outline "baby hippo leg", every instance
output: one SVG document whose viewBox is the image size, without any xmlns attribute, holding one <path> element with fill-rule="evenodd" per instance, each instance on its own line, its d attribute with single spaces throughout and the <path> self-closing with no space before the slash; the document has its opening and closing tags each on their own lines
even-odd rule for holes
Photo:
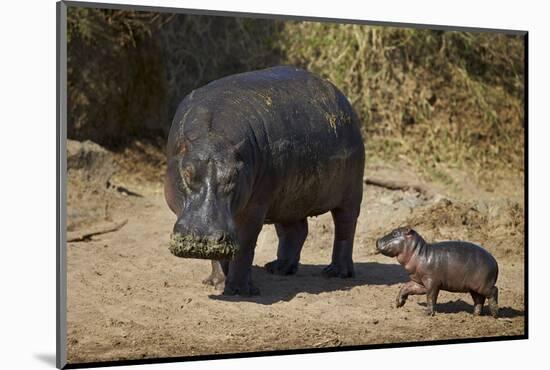
<svg viewBox="0 0 550 370">
<path fill-rule="evenodd" d="M 472 291 L 470 293 L 473 299 L 474 303 L 474 313 L 473 311 L 474 316 L 480 316 L 482 312 L 482 310 L 486 297 L 476 292 Z"/>
<path fill-rule="evenodd" d="M 405 303 L 409 295 L 419 295 L 426 294 L 426 289 L 424 286 L 413 281 L 410 281 L 405 284 L 401 288 L 396 299 L 396 308 L 402 307 Z"/>
<path fill-rule="evenodd" d="M 488 298 L 489 308 L 492 316 L 497 319 L 499 311 L 498 304 L 498 288 L 495 286 L 491 288 L 490 296 L 489 294 Z"/>
<path fill-rule="evenodd" d="M 437 302 L 437 298 L 439 293 L 440 288 L 441 287 L 434 284 L 433 284 L 431 280 L 425 280 L 427 281 L 423 281 L 424 285 L 426 288 L 427 302 L 426 315 L 433 316 L 434 316 L 435 312 L 435 306 Z"/>
</svg>

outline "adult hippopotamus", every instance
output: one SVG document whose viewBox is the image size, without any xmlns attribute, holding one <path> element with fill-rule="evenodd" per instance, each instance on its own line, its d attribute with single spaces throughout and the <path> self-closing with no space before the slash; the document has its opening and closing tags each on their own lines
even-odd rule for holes
<svg viewBox="0 0 550 370">
<path fill-rule="evenodd" d="M 493 317 L 498 317 L 498 289 L 495 285 L 498 275 L 498 264 L 494 257 L 487 251 L 478 245 L 463 241 L 447 241 L 429 244 L 414 230 L 409 227 L 402 227 L 394 230 L 377 241 L 377 250 L 386 256 L 395 257 L 410 275 L 411 281 L 405 284 L 400 290 L 396 300 L 396 306 L 400 307 L 404 305 L 408 296 L 418 294 L 427 294 L 427 314 L 433 315 L 438 294 L 440 290 L 455 292 L 469 292 L 474 300 L 474 315 L 481 315 L 484 302 L 488 297 L 490 310 Z"/>
<path fill-rule="evenodd" d="M 307 218 L 331 211 L 335 226 L 332 262 L 322 271 L 327 277 L 354 277 L 352 254 L 355 229 L 360 209 L 365 154 L 359 120 L 347 99 L 333 84 L 312 73 L 291 66 L 280 66 L 222 78 L 192 92 L 181 102 L 173 120 L 167 144 L 168 165 L 165 180 L 165 198 L 170 208 L 177 216 L 171 239 L 170 250 L 176 256 L 188 258 L 204 258 L 213 260 L 212 273 L 204 282 L 214 284 L 225 281 L 224 294 L 252 295 L 260 293 L 251 280 L 251 268 L 257 238 L 264 224 L 274 223 L 279 240 L 276 260 L 265 265 L 268 271 L 279 274 L 293 274 L 297 271 L 301 249 L 308 233 Z"/>
</svg>

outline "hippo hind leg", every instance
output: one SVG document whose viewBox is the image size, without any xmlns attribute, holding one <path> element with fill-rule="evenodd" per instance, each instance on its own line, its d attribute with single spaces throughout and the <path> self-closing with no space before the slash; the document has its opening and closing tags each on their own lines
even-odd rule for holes
<svg viewBox="0 0 550 370">
<path fill-rule="evenodd" d="M 336 277 L 345 278 L 354 277 L 355 275 L 352 257 L 353 249 L 353 245 L 357 220 L 359 213 L 358 208 L 338 208 L 331 211 L 335 227 L 335 233 L 331 263 L 323 269 L 323 276 L 328 277 Z"/>
<path fill-rule="evenodd" d="M 438 295 L 440 290 L 440 286 L 436 284 L 430 279 L 426 279 L 421 282 L 426 287 L 427 303 L 426 307 L 425 314 L 429 316 L 435 316 L 435 309 L 437 302 Z"/>
<path fill-rule="evenodd" d="M 296 274 L 298 267 L 300 258 L 301 250 L 308 234 L 308 229 L 307 218 L 294 223 L 284 224 L 279 223 L 275 225 L 276 230 L 279 241 L 277 253 L 277 259 L 265 265 L 266 270 L 271 273 L 281 275 L 287 275 Z"/>
<path fill-rule="evenodd" d="M 204 284 L 211 285 L 218 289 L 223 289 L 225 281 L 226 276 L 228 271 L 228 261 L 222 261 L 212 260 L 211 262 L 212 266 L 212 270 L 210 275 L 201 282 Z"/>
<path fill-rule="evenodd" d="M 495 286 L 493 286 L 488 296 L 488 303 L 491 314 L 494 318 L 497 318 L 499 313 L 498 300 L 498 288 Z"/>
<path fill-rule="evenodd" d="M 476 292 L 472 291 L 470 293 L 473 299 L 474 303 L 474 310 L 473 314 L 476 316 L 480 316 L 482 313 L 483 306 L 485 302 L 486 297 Z"/>
</svg>

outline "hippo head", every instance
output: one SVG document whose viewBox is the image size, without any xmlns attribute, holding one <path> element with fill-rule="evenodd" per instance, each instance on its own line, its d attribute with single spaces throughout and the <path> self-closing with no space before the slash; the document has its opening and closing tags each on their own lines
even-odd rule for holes
<svg viewBox="0 0 550 370">
<path fill-rule="evenodd" d="M 192 150 L 182 150 L 170 158 L 165 183 L 165 194 L 167 202 L 172 210 L 179 217 L 174 225 L 170 243 L 170 252 L 179 257 L 213 259 L 232 259 L 237 252 L 238 246 L 234 222 L 235 217 L 247 197 L 245 180 L 242 174 L 243 164 L 236 156 L 226 155 L 220 155 L 221 150 L 210 142 L 202 145 L 195 145 Z"/>
<path fill-rule="evenodd" d="M 407 226 L 395 229 L 388 234 L 377 240 L 376 245 L 378 252 L 386 256 L 393 257 L 397 256 L 413 245 L 416 240 L 418 235 L 415 230 Z"/>
</svg>

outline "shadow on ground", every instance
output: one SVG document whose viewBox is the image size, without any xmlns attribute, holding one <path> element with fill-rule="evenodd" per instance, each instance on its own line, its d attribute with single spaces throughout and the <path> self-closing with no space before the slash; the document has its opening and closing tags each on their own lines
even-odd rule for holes
<svg viewBox="0 0 550 370">
<path fill-rule="evenodd" d="M 289 301 L 293 299 L 300 293 L 317 294 L 338 291 L 345 291 L 357 286 L 370 285 L 392 285 L 405 282 L 410 280 L 403 268 L 397 264 L 384 264 L 373 262 L 366 263 L 354 263 L 356 277 L 347 279 L 333 278 L 324 278 L 321 273 L 325 265 L 317 265 L 301 264 L 296 275 L 286 276 L 271 275 L 264 268 L 257 266 L 252 266 L 252 275 L 254 283 L 260 290 L 261 295 L 251 297 L 212 295 L 208 296 L 213 299 L 231 301 L 244 301 L 267 305 L 282 301 Z"/>
<path fill-rule="evenodd" d="M 470 304 L 459 298 L 458 300 L 441 303 L 437 303 L 436 308 L 436 313 L 455 313 L 464 312 L 473 313 L 473 304 Z M 524 311 L 516 310 L 510 307 L 500 307 L 498 318 L 513 318 L 517 317 L 524 316 Z M 483 307 L 483 315 L 487 315 L 489 314 L 487 305 Z M 425 307 L 426 303 L 422 302 L 418 304 Z"/>
</svg>

